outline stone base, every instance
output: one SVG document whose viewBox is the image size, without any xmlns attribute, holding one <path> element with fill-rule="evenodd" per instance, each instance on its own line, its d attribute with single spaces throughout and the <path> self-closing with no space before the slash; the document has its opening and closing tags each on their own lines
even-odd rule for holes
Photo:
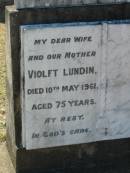
<svg viewBox="0 0 130 173">
<path fill-rule="evenodd" d="M 101 142 L 94 143 L 61 147 L 46 149 L 27 151 L 22 147 L 21 140 L 21 119 L 20 86 L 20 34 L 19 29 L 20 25 L 31 24 L 58 23 L 84 21 L 108 20 L 117 19 L 130 19 L 130 4 L 124 4 L 116 5 L 103 5 L 99 6 L 93 5 L 81 7 L 77 7 L 39 9 L 30 9 L 16 10 L 14 6 L 11 6 L 6 9 L 7 40 L 7 58 L 6 62 L 7 66 L 7 86 L 9 106 L 9 111 L 7 119 L 7 137 L 8 149 L 15 168 L 17 173 L 84 173 L 130 173 L 130 168 L 129 164 L 130 162 L 130 139 L 129 139 Z"/>
<path fill-rule="evenodd" d="M 18 173 L 130 173 L 130 140 L 126 139 L 126 140 L 119 141 L 121 140 L 113 141 L 102 142 L 73 146 L 63 147 L 50 149 L 38 150 L 27 151 L 24 149 L 17 149 L 16 152 L 16 159 L 14 165 L 15 163 L 16 171 Z M 11 156 L 13 159 L 12 155 Z"/>
</svg>

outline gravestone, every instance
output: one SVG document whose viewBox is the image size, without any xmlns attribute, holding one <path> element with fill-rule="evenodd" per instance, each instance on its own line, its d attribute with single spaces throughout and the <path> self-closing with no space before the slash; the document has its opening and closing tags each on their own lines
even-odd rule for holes
<svg viewBox="0 0 130 173">
<path fill-rule="evenodd" d="M 26 9 L 16 10 L 15 5 L 6 8 L 7 42 L 7 86 L 9 106 L 7 121 L 7 141 L 8 149 L 16 171 L 18 173 L 29 172 L 46 173 L 61 172 L 59 173 L 71 172 L 112 172 L 114 169 L 114 173 L 129 172 L 130 134 L 130 101 L 129 89 L 130 87 L 129 73 L 130 65 L 129 59 L 130 35 L 130 3 L 119 4 L 91 5 L 67 7 Z"/>
</svg>

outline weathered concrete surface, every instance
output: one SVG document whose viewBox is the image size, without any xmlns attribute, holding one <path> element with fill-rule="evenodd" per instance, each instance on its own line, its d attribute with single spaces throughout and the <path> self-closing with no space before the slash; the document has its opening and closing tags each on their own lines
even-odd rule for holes
<svg viewBox="0 0 130 173">
<path fill-rule="evenodd" d="M 15 172 L 11 161 L 9 156 L 8 153 L 6 146 L 6 143 L 0 143 L 0 173 L 14 173 Z"/>
<path fill-rule="evenodd" d="M 13 6 L 8 7 L 6 11 L 7 37 L 7 68 L 8 72 L 7 81 L 8 90 L 9 110 L 7 121 L 7 136 L 8 148 L 15 167 L 17 173 L 37 173 L 48 173 L 76 173 L 90 173 L 112 173 L 112 171 L 115 173 L 129 173 L 130 153 L 130 139 L 119 140 L 87 144 L 61 147 L 49 149 L 33 150 L 27 151 L 22 147 L 21 138 L 21 117 L 20 94 L 20 48 L 21 50 L 20 41 L 20 35 L 19 26 L 24 24 L 57 23 L 84 21 L 108 20 L 117 19 L 130 19 L 130 4 L 125 4 L 121 5 L 105 5 L 99 6 L 75 7 L 71 8 L 69 7 L 65 8 L 39 9 L 26 9 L 17 11 Z"/>
<path fill-rule="evenodd" d="M 41 1 L 33 0 L 15 0 L 16 7 L 17 9 L 24 8 L 30 8 L 41 7 L 39 8 L 44 7 L 49 7 L 54 6 L 52 7 L 61 6 L 71 6 L 78 5 L 93 4 L 98 3 L 96 4 L 109 3 L 115 3 L 130 2 L 130 0 L 39 0 Z"/>
</svg>

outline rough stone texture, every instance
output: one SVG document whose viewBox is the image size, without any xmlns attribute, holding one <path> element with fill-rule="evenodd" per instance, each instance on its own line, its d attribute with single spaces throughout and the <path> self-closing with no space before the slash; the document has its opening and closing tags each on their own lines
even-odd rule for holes
<svg viewBox="0 0 130 173">
<path fill-rule="evenodd" d="M 8 72 L 7 83 L 8 89 L 9 111 L 7 120 L 7 138 L 8 148 L 17 173 L 41 173 L 78 173 L 90 173 L 130 173 L 130 168 L 129 164 L 130 162 L 130 139 L 119 140 L 93 143 L 89 144 L 77 145 L 55 148 L 27 151 L 22 147 L 21 142 L 21 125 L 20 90 L 20 35 L 19 26 L 24 24 L 55 23 L 59 22 L 86 21 L 104 20 L 119 19 L 130 19 L 130 4 L 121 4 L 119 5 L 110 5 L 79 7 L 75 7 L 44 9 L 32 9 L 28 10 L 26 9 L 18 11 L 12 6 L 8 7 L 6 11 L 7 38 L 7 68 Z"/>
<path fill-rule="evenodd" d="M 73 6 L 77 5 L 92 4 L 97 4 L 95 3 L 99 4 L 104 3 L 104 4 L 109 3 L 115 3 L 130 2 L 130 0 L 39 0 L 41 1 L 33 0 L 15 0 L 16 7 L 17 9 L 24 8 L 34 8 L 39 7 L 39 8 L 43 7 L 47 7 L 54 6 L 52 7 L 61 6 L 69 6 L 73 5 Z"/>
</svg>

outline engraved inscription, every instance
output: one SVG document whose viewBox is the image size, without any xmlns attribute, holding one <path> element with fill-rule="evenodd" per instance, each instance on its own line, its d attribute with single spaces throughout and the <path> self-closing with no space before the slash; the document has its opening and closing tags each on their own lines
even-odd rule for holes
<svg viewBox="0 0 130 173">
<path fill-rule="evenodd" d="M 129 94 L 130 82 L 130 61 L 129 57 L 130 37 L 130 23 L 109 23 L 100 22 L 99 24 L 95 23 L 85 23 L 55 24 L 31 26 L 21 26 L 21 76 L 22 80 L 21 89 L 22 113 L 22 134 L 23 146 L 27 149 L 33 149 L 59 146 L 85 143 L 103 140 L 112 139 L 125 138 L 130 136 L 130 108 L 130 98 Z"/>
</svg>

